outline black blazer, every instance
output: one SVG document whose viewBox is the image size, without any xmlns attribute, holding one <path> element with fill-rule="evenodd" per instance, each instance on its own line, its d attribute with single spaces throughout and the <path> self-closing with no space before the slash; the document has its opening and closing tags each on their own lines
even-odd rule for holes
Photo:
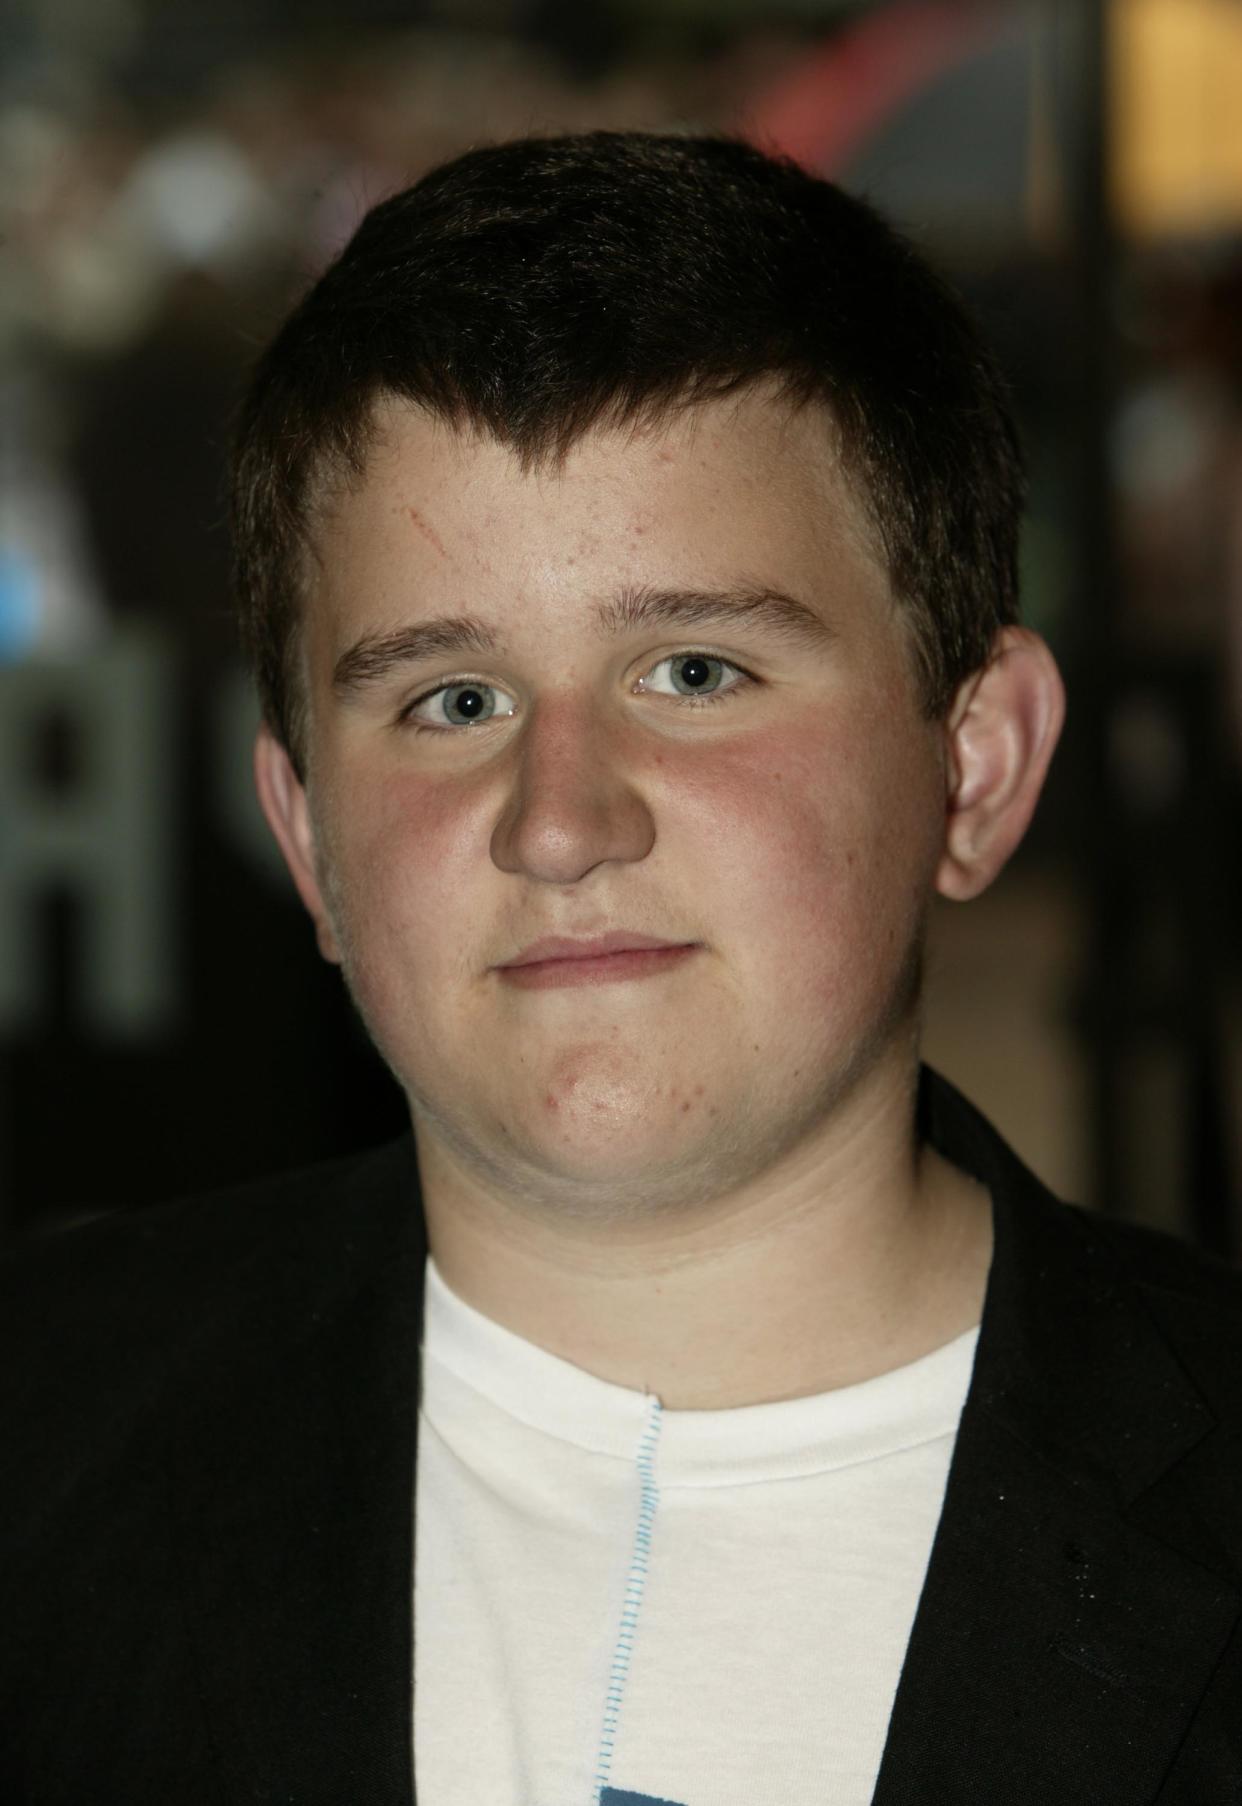
<svg viewBox="0 0 1242 1806">
<path fill-rule="evenodd" d="M 411 1806 L 413 1513 L 423 1236 L 410 1138 L 377 1152 L 203 1201 L 124 1214 L 23 1248 L 0 1268 L 0 1801 L 6 1806 L 276 1806 Z M 956 1092 L 925 1074 L 921 1103 L 925 1134 L 992 1189 L 997 1236 L 977 1359 L 875 1795 L 876 1806 L 1149 1806 L 1240 1806 L 1242 1792 L 1242 1279 L 1171 1240 L 1058 1205 Z"/>
</svg>

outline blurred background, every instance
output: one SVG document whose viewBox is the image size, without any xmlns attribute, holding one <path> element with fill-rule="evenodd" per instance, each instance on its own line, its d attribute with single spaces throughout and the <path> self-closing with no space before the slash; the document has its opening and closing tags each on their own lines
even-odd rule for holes
<svg viewBox="0 0 1242 1806">
<path fill-rule="evenodd" d="M 1068 678 L 1071 723 L 1030 841 L 989 895 L 938 916 L 929 985 L 927 1049 L 1056 1188 L 1099 1209 L 1175 1229 L 1228 1256 L 1242 1253 L 1242 412 L 1242 0 L 351 0 L 201 0 L 7 0 L 0 96 L 0 1239 L 364 1145 L 403 1126 L 404 1106 L 315 947 L 250 795 L 249 748 L 256 715 L 229 623 L 222 470 L 232 408 L 256 350 L 372 203 L 473 142 L 521 133 L 603 126 L 740 130 L 865 194 L 891 214 L 972 301 L 1008 368 L 1029 450 L 1033 496 L 1024 553 L 1028 620 L 1050 639 Z"/>
</svg>

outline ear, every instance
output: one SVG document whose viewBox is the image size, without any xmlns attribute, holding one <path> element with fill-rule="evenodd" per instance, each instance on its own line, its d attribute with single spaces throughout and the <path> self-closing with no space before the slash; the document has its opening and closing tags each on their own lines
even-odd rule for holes
<svg viewBox="0 0 1242 1806">
<path fill-rule="evenodd" d="M 254 751 L 254 774 L 259 801 L 305 907 L 314 921 L 319 949 L 325 960 L 340 964 L 340 954 L 317 876 L 315 840 L 305 788 L 295 772 L 287 750 L 265 725 L 258 730 Z"/>
<path fill-rule="evenodd" d="M 1023 837 L 1037 802 L 1064 719 L 1064 687 L 1056 664 L 1045 642 L 1027 628 L 1007 627 L 997 634 L 988 663 L 963 683 L 956 696 L 946 725 L 948 793 L 944 849 L 935 884 L 944 897 L 964 901 L 981 893 L 994 880 Z"/>
</svg>

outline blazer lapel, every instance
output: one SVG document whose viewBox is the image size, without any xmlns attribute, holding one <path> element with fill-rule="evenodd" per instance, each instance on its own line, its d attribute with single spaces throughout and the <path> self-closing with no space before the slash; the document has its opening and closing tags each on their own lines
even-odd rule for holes
<svg viewBox="0 0 1242 1806">
<path fill-rule="evenodd" d="M 974 1375 L 964 1411 L 941 1519 L 893 1711 L 873 1806 L 925 1806 L 929 1800 L 1057 1801 L 1058 1806 L 1142 1806 L 1154 1800 L 1242 1607 L 1233 1583 L 1213 1572 L 1200 1547 L 1181 1548 L 1174 1530 L 1178 1514 L 1158 1514 L 1160 1535 L 1143 1526 L 1145 1495 L 1212 1429 L 1213 1417 L 1085 1219 L 1055 1204 L 975 1113 L 938 1081 L 927 1081 L 934 1144 L 991 1186 L 997 1235 Z"/>
<path fill-rule="evenodd" d="M 414 1472 L 424 1249 L 412 1144 L 407 1140 L 352 1174 L 349 1194 L 311 1202 L 273 1244 L 252 1255 L 212 1336 L 220 1354 L 184 1402 L 169 1451 L 170 1502 L 183 1579 L 186 1628 L 194 1646 L 209 1731 L 231 1797 L 258 1801 L 412 1806 L 412 1661 Z"/>
</svg>

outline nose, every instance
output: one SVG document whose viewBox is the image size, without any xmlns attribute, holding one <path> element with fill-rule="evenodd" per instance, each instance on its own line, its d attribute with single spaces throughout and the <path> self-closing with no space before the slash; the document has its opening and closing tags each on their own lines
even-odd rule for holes
<svg viewBox="0 0 1242 1806">
<path fill-rule="evenodd" d="M 548 883 L 571 885 L 602 863 L 641 861 L 654 845 L 655 823 L 627 768 L 622 724 L 604 719 L 598 705 L 581 695 L 540 698 L 523 727 L 504 802 L 491 837 L 491 856 L 498 869 Z"/>
</svg>

